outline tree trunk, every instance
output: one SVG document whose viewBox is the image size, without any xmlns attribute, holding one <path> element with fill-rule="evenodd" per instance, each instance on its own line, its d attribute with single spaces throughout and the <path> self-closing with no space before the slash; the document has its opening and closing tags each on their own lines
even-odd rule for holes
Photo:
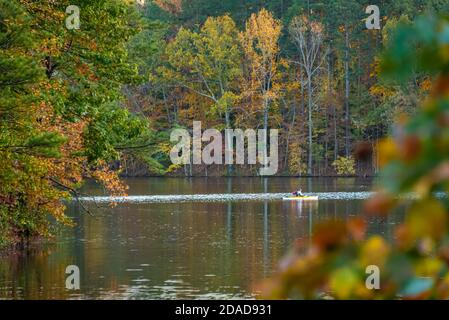
<svg viewBox="0 0 449 320">
<path fill-rule="evenodd" d="M 297 108 L 295 103 L 293 103 L 293 112 L 291 122 L 288 131 L 287 135 L 285 151 L 284 164 L 284 168 L 286 168 L 288 167 L 288 163 L 289 157 L 288 158 L 289 146 L 290 138 L 291 134 L 295 127 L 296 123 L 296 108 Z"/>
<path fill-rule="evenodd" d="M 267 154 L 268 150 L 268 112 L 269 102 L 267 98 L 265 96 L 264 101 L 264 109 L 263 124 L 263 128 L 265 131 L 265 144 L 263 152 L 263 158 L 262 163 L 264 167 L 266 164 Z"/>
<path fill-rule="evenodd" d="M 167 102 L 166 91 L 165 93 L 165 89 L 163 86 L 162 90 L 163 96 L 163 100 L 167 115 L 167 120 L 169 124 L 172 124 L 172 120 L 171 118 L 169 106 Z"/>
<path fill-rule="evenodd" d="M 231 129 L 230 111 L 228 110 L 226 110 L 225 115 L 225 125 L 226 129 Z M 225 131 L 226 146 L 227 145 L 230 147 L 232 144 L 230 133 L 227 131 Z M 231 175 L 233 171 L 233 166 L 232 164 L 228 164 L 227 167 L 227 176 L 231 176 Z M 233 155 L 232 158 L 233 160 Z"/>
<path fill-rule="evenodd" d="M 332 60 L 331 51 L 331 47 L 329 47 L 328 60 L 328 66 L 327 70 L 328 74 L 328 102 L 326 110 L 326 137 L 325 144 L 325 170 L 327 171 L 329 165 L 328 156 L 329 143 L 330 133 L 330 118 L 329 111 L 332 110 L 332 88 L 331 84 L 332 78 L 332 68 L 331 64 L 332 64 L 331 58 Z"/>
<path fill-rule="evenodd" d="M 349 98 L 349 85 L 350 87 L 349 79 L 349 35 L 348 28 L 346 25 L 345 30 L 345 59 L 344 63 L 345 75 L 345 97 L 344 101 L 345 105 L 345 155 L 347 158 L 350 154 L 350 121 Z"/>
<path fill-rule="evenodd" d="M 268 107 L 269 103 L 267 99 L 265 97 L 264 102 L 264 114 L 263 125 L 263 129 L 267 130 L 268 128 Z"/>
<path fill-rule="evenodd" d="M 303 116 L 304 116 L 305 111 L 305 107 L 304 90 L 304 79 L 303 70 L 300 70 L 300 75 L 301 93 L 301 98 L 300 102 L 301 104 L 300 115 Z"/>
<path fill-rule="evenodd" d="M 332 109 L 333 113 L 333 119 L 334 125 L 333 123 L 334 129 L 334 159 L 335 161 L 338 157 L 339 146 L 338 142 L 338 138 L 337 121 L 337 117 L 335 104 Z"/>
<path fill-rule="evenodd" d="M 312 151 L 313 153 L 312 134 L 313 130 L 312 129 L 313 122 L 312 121 L 312 104 L 313 106 L 312 98 L 312 94 L 311 75 L 309 71 L 307 76 L 308 80 L 307 88 L 308 92 L 308 144 L 309 148 L 308 157 L 308 175 L 312 175 L 312 170 L 313 158 Z"/>
</svg>

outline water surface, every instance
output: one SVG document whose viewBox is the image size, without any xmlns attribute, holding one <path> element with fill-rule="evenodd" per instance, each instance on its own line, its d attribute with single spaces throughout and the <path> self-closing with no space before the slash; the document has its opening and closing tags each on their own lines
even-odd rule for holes
<svg viewBox="0 0 449 320">
<path fill-rule="evenodd" d="M 371 180 L 351 178 L 312 178 L 308 179 L 288 178 L 141 178 L 126 180 L 130 187 L 129 193 L 135 201 L 119 201 L 116 207 L 111 208 L 99 198 L 85 202 L 94 216 L 84 213 L 80 204 L 69 204 L 68 213 L 78 225 L 74 228 L 65 228 L 58 233 L 54 242 L 44 246 L 1 256 L 0 265 L 0 298 L 29 299 L 79 298 L 110 299 L 181 299 L 254 298 L 257 294 L 257 284 L 272 273 L 295 239 L 309 240 L 315 224 L 326 219 L 345 219 L 359 214 L 362 202 L 371 187 Z M 393 228 L 398 218 L 391 217 L 387 219 L 370 219 L 368 232 L 382 234 L 391 240 Z M 300 184 L 306 192 L 319 194 L 320 202 L 298 202 L 282 201 L 282 196 L 296 189 Z M 75 292 L 65 289 L 65 268 L 69 265 L 78 265 L 81 273 L 81 288 Z M 101 187 L 89 183 L 83 191 L 90 196 L 105 196 Z M 253 195 L 240 197 L 233 194 Z M 197 196 L 206 194 L 206 199 Z"/>
</svg>

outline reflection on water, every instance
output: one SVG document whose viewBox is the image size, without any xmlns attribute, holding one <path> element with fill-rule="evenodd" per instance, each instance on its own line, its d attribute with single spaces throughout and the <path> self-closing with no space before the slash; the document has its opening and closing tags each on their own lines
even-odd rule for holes
<svg viewBox="0 0 449 320">
<path fill-rule="evenodd" d="M 257 293 L 254 288 L 260 280 L 269 276 L 295 239 L 309 240 L 315 223 L 328 219 L 343 219 L 360 213 L 361 199 L 331 200 L 320 197 L 320 201 L 305 202 L 285 201 L 273 199 L 258 199 L 254 201 L 188 202 L 142 202 L 120 203 L 112 209 L 100 203 L 89 203 L 90 209 L 96 214 L 92 217 L 82 213 L 78 204 L 70 204 L 68 212 L 77 222 L 77 228 L 62 230 L 52 244 L 26 251 L 11 253 L 0 258 L 0 298 L 48 299 L 53 298 L 89 298 L 174 299 L 197 298 L 203 299 L 230 298 L 253 298 Z M 369 190 L 371 184 L 368 180 L 326 178 L 302 180 L 290 178 L 177 179 L 173 178 L 149 178 L 145 179 L 129 179 L 130 195 L 178 195 L 247 193 L 284 194 L 296 189 L 299 183 L 312 193 L 352 192 L 361 193 Z M 79 266 L 81 273 L 81 289 L 77 291 L 65 290 L 65 267 L 71 264 Z M 382 234 L 391 239 L 392 230 L 398 217 L 390 217 L 386 220 L 374 219 L 369 222 L 369 232 Z M 102 189 L 94 185 L 88 185 L 84 191 L 92 195 L 102 195 Z"/>
</svg>

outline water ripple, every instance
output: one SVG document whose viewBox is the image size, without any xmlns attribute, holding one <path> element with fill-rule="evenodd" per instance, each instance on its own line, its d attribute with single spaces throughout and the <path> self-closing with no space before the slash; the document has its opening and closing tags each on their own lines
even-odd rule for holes
<svg viewBox="0 0 449 320">
<path fill-rule="evenodd" d="M 290 193 L 239 193 L 237 194 L 205 194 L 183 195 L 139 195 L 118 197 L 102 196 L 94 196 L 80 197 L 79 200 L 90 202 L 104 203 L 108 202 L 125 203 L 164 203 L 187 202 L 215 202 L 238 201 L 249 201 L 272 200 L 280 200 L 284 197 L 290 196 Z M 316 193 L 310 193 L 306 195 L 318 196 L 320 200 L 344 200 L 365 199 L 369 197 L 374 193 L 371 192 L 320 192 Z"/>
</svg>

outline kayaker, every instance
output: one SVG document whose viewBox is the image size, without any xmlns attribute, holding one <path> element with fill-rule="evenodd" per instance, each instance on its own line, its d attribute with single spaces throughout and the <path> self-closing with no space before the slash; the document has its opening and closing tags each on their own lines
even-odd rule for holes
<svg viewBox="0 0 449 320">
<path fill-rule="evenodd" d="M 301 188 L 297 191 L 293 192 L 293 195 L 296 196 L 303 197 L 304 195 L 302 191 L 302 188 Z"/>
</svg>

